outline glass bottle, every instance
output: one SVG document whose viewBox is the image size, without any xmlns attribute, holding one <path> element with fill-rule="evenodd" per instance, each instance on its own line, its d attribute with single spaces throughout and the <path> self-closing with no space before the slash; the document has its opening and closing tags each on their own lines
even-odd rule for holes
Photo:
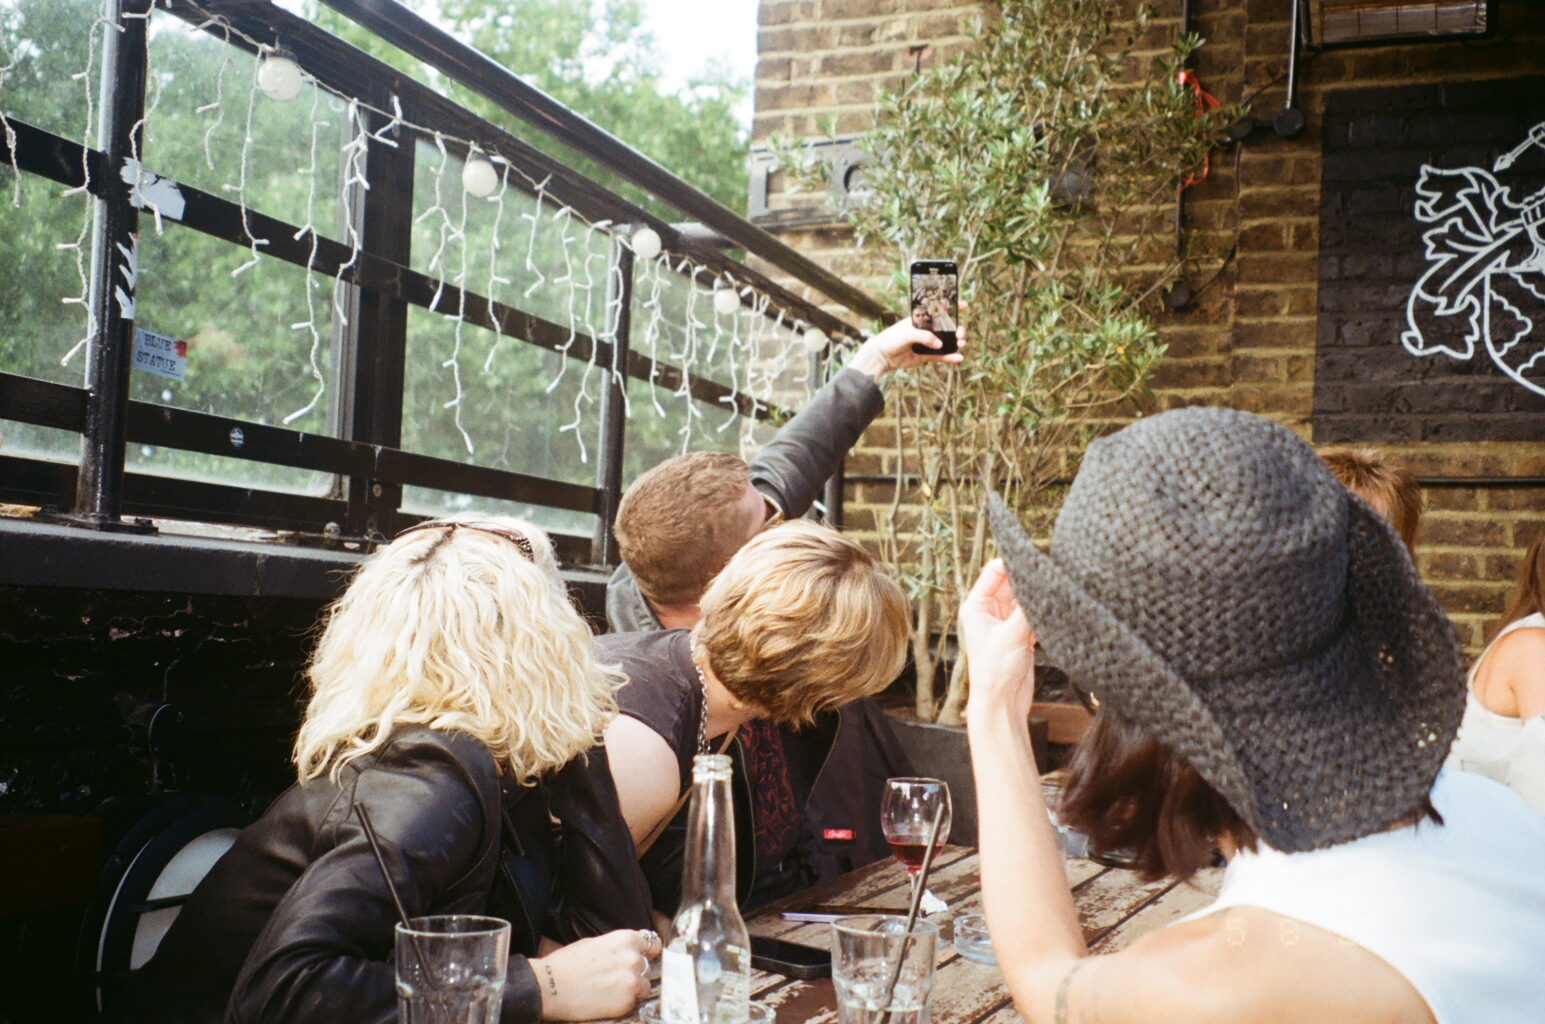
<svg viewBox="0 0 1545 1024">
<path fill-rule="evenodd" d="M 683 870 L 681 899 L 662 958 L 661 1018 L 668 1024 L 745 1024 L 749 1020 L 750 948 L 748 931 L 737 905 L 735 833 L 731 789 L 731 758 L 724 755 L 702 754 L 695 756 Z"/>
</svg>

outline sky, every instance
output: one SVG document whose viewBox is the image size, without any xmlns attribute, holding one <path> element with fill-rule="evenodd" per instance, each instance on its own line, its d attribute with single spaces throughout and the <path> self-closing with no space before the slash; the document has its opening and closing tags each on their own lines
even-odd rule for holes
<svg viewBox="0 0 1545 1024">
<path fill-rule="evenodd" d="M 727 68 L 732 76 L 749 85 L 754 78 L 757 52 L 757 17 L 759 0 L 640 0 L 645 13 L 646 24 L 654 37 L 665 91 L 673 93 L 715 60 Z M 743 125 L 749 130 L 752 116 L 752 98 L 748 87 L 746 96 L 736 111 Z M 299 12 L 305 9 L 305 0 L 276 0 L 279 6 Z"/>
<path fill-rule="evenodd" d="M 728 66 L 731 74 L 749 84 L 755 74 L 758 0 L 641 0 L 647 24 L 655 39 L 665 88 L 672 92 L 715 59 Z M 750 92 L 739 111 L 743 123 L 749 128 L 751 116 Z"/>
</svg>

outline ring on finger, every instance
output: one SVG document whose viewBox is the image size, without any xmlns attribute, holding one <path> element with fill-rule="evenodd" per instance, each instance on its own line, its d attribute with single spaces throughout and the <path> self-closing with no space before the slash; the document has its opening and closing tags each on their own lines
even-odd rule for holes
<svg viewBox="0 0 1545 1024">
<path fill-rule="evenodd" d="M 657 943 L 661 941 L 658 933 L 650 929 L 639 929 L 638 934 L 644 943 L 646 951 Z"/>
<path fill-rule="evenodd" d="M 647 955 L 641 958 L 641 966 L 639 976 L 644 979 L 648 976 L 650 964 Z"/>
</svg>

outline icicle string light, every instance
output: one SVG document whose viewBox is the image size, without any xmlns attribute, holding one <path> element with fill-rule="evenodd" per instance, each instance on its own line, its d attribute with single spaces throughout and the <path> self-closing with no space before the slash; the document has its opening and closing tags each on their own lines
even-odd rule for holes
<svg viewBox="0 0 1545 1024">
<path fill-rule="evenodd" d="M 497 286 L 508 285 L 511 281 L 498 275 L 498 259 L 501 246 L 499 234 L 505 211 L 505 198 L 509 184 L 509 164 L 500 157 L 495 163 L 502 168 L 499 190 L 488 200 L 496 205 L 495 219 L 490 233 L 489 272 L 485 294 L 489 307 L 489 317 L 496 338 L 482 367 L 485 374 L 491 373 L 495 358 L 504 340 L 501 318 L 494 307 L 497 297 Z"/>
<path fill-rule="evenodd" d="M 582 462 L 589 459 L 582 426 L 585 412 L 600 397 L 591 384 L 600 342 L 614 343 L 621 318 L 621 267 L 609 255 L 616 229 L 609 220 L 591 221 L 547 191 L 552 177 L 538 178 L 478 144 L 405 119 L 401 99 L 392 93 L 385 110 L 345 95 L 347 140 L 342 146 L 338 220 L 351 257 L 333 276 L 332 309 L 335 324 L 347 324 L 347 279 L 361 257 L 358 208 L 369 186 L 364 170 L 371 141 L 396 150 L 403 138 L 431 140 L 441 159 L 433 170 L 434 204 L 414 218 L 417 225 L 434 218 L 437 246 L 427 271 L 438 283 L 429 308 L 455 321 L 455 338 L 449 361 L 456 394 L 443 407 L 455 410 L 455 425 L 470 455 L 475 445 L 460 416 L 466 397 L 460 363 L 467 310 L 466 291 L 472 269 L 467 230 L 468 191 L 462 185 L 459 223 L 453 220 L 442 185 L 455 147 L 459 160 L 488 159 L 499 171 L 499 187 L 485 200 L 496 204 L 489 241 L 486 298 L 492 304 L 517 275 L 502 276 L 505 207 L 511 184 L 530 197 L 531 207 L 518 216 L 527 222 L 523 299 L 556 284 L 568 338 L 557 348 L 564 356 L 544 390 L 552 395 L 564 380 L 572 347 L 582 332 L 594 341 L 572 400 L 573 418 L 558 429 L 575 434 Z M 708 321 L 697 305 L 724 282 L 683 254 L 663 251 L 651 257 L 635 255 L 634 304 L 642 330 L 633 347 L 651 358 L 650 404 L 658 418 L 668 415 L 658 387 L 663 346 L 681 373 L 673 396 L 681 400 L 681 451 L 689 450 L 701 411 L 691 393 L 693 374 L 716 371 L 730 389 L 750 400 L 753 407 L 770 405 L 779 380 L 788 385 L 792 368 L 801 367 L 807 395 L 810 378 L 807 358 L 790 363 L 800 339 L 789 335 L 787 310 L 760 289 L 732 283 L 743 301 L 733 313 L 716 309 Z M 206 166 L 214 170 L 215 138 L 226 121 L 233 40 L 256 53 L 235 182 L 222 185 L 239 206 L 249 257 L 231 273 L 237 277 L 258 264 L 269 241 L 252 235 L 250 192 L 256 187 L 254 123 L 260 98 L 256 72 L 278 49 L 239 31 L 217 14 L 191 28 L 223 38 L 222 55 L 213 79 L 213 100 L 194 111 L 207 117 L 201 145 Z M 294 239 L 312 238 L 306 266 L 307 319 L 290 327 L 310 334 L 309 371 L 318 388 L 307 405 L 283 418 L 286 425 L 315 410 L 327 391 L 315 289 L 320 236 L 314 220 L 321 131 L 329 123 L 316 119 L 322 93 L 338 95 L 307 75 L 313 90 L 309 167 L 296 171 L 308 177 L 305 221 Z M 98 36 L 106 27 L 122 32 L 122 26 L 100 17 L 90 25 L 86 69 L 72 77 L 84 85 L 87 115 L 82 140 L 88 150 L 96 147 L 95 71 Z M 75 252 L 81 294 L 62 301 L 87 307 L 87 334 L 61 361 L 67 363 L 92 335 L 84 248 L 92 230 L 89 203 L 77 240 L 56 247 Z M 490 304 L 487 325 L 496 335 L 481 368 L 491 375 L 505 338 L 504 325 Z M 161 103 L 167 80 L 154 74 L 140 131 Z M 542 252 L 551 264 L 561 260 L 561 274 L 544 271 L 536 237 L 549 225 L 559 233 L 556 240 L 545 239 Z M 461 297 L 454 312 L 441 309 L 447 280 L 453 280 Z M 6 51 L 0 69 L 0 88 L 18 67 L 20 58 Z M 714 428 L 720 434 L 740 417 L 740 404 L 726 395 L 730 416 Z M 0 120 L 16 169 L 15 130 L 2 110 Z M 453 244 L 461 249 L 460 269 L 452 277 L 446 270 Z M 133 152 L 141 177 L 147 175 L 138 130 Z M 668 274 L 686 286 L 666 300 Z M 159 234 L 163 228 L 160 208 L 147 201 Z M 625 378 L 622 387 L 625 415 L 633 417 Z M 13 189 L 12 205 L 21 204 L 19 173 Z M 609 243 L 598 253 L 593 245 L 598 234 Z M 89 181 L 63 195 L 88 192 Z M 747 438 L 752 423 L 742 420 Z M 598 275 L 593 260 L 604 261 Z"/>
<path fill-rule="evenodd" d="M 215 116 L 207 127 L 203 137 L 203 147 L 207 168 L 212 171 L 215 169 L 211 144 L 213 135 L 222 125 L 224 118 L 224 85 L 225 75 L 232 62 L 233 47 L 230 42 L 231 28 L 224 18 L 210 18 L 195 28 L 195 31 L 207 30 L 211 26 L 220 28 L 224 38 L 221 63 L 216 75 L 215 84 L 215 98 L 211 103 L 196 107 L 195 113 L 204 114 L 214 110 Z"/>
<path fill-rule="evenodd" d="M 665 418 L 666 411 L 659 401 L 657 380 L 659 371 L 658 356 L 658 344 L 662 328 L 663 314 L 661 298 L 662 287 L 661 262 L 658 258 L 647 262 L 644 273 L 651 283 L 650 296 L 643 306 L 650 314 L 645 328 L 644 343 L 648 345 L 651 368 L 649 381 L 651 404 L 658 418 Z"/>
<path fill-rule="evenodd" d="M 0 128 L 3 128 L 13 174 L 13 208 L 20 208 L 22 194 L 21 187 L 21 176 L 17 161 L 17 135 L 9 119 L 0 110 Z M 8 58 L 7 64 L 0 66 L 0 90 L 4 89 L 7 80 L 22 58 L 14 54 L 0 40 L 0 54 Z"/>
<path fill-rule="evenodd" d="M 62 251 L 73 251 L 80 288 L 79 296 L 61 298 L 62 303 L 68 305 L 77 304 L 86 308 L 87 314 L 86 333 L 60 360 L 61 366 L 68 366 L 76 354 L 88 344 L 96 328 L 95 311 L 90 307 L 89 296 L 90 288 L 86 265 L 85 244 L 91 233 L 95 205 L 89 201 L 83 204 L 82 228 L 74 243 L 58 243 L 55 248 Z M 98 17 L 88 30 L 87 64 L 84 70 L 71 76 L 72 80 L 84 82 L 85 104 L 85 127 L 81 137 L 84 150 L 93 150 L 96 137 L 95 84 L 92 79 L 98 33 L 108 28 L 118 31 L 123 30 L 111 20 Z M 91 182 L 90 160 L 84 160 L 82 185 L 61 192 L 61 198 L 90 193 Z"/>
<path fill-rule="evenodd" d="M 313 220 L 316 189 L 318 138 L 319 129 L 328 126 L 328 122 L 319 122 L 316 117 L 321 90 L 313 81 L 312 88 L 310 159 L 308 167 L 300 171 L 308 179 L 305 222 L 293 237 L 297 242 L 309 234 L 311 245 L 306 268 L 306 285 L 307 321 L 290 325 L 293 330 L 309 330 L 311 341 L 309 360 L 310 372 L 317 385 L 310 402 L 304 407 L 289 414 L 282 419 L 282 424 L 286 426 L 312 411 L 326 392 L 326 380 L 318 361 L 321 339 L 316 320 L 315 290 L 317 286 L 315 279 L 314 266 L 319 244 L 319 238 Z"/>
<path fill-rule="evenodd" d="M 463 328 L 465 323 L 466 283 L 469 271 L 468 261 L 469 257 L 466 230 L 468 211 L 468 197 L 465 191 L 461 192 L 460 219 L 455 231 L 461 254 L 460 268 L 454 280 L 458 290 L 458 311 L 450 318 L 454 320 L 454 339 L 452 355 L 441 366 L 452 370 L 455 393 L 453 399 L 445 403 L 444 408 L 454 409 L 454 424 L 466 447 L 468 455 L 475 455 L 474 441 L 462 424 L 462 408 L 465 395 L 460 372 L 460 356 Z"/>
<path fill-rule="evenodd" d="M 261 66 L 261 52 L 258 61 L 254 63 L 252 81 L 249 87 L 246 122 L 240 156 L 238 181 L 237 185 L 224 184 L 222 189 L 236 193 L 241 212 L 243 232 L 250 241 L 251 258 L 230 272 L 232 277 L 240 276 L 260 262 L 259 247 L 269 244 L 269 240 L 256 238 L 251 231 L 246 191 L 249 154 L 254 141 L 252 130 L 256 103 L 261 91 L 258 86 L 257 76 Z"/>
</svg>

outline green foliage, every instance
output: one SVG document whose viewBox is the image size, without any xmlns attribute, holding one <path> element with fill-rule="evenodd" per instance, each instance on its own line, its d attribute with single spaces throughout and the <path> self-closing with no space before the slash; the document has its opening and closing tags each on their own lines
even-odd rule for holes
<svg viewBox="0 0 1545 1024">
<path fill-rule="evenodd" d="M 643 12 L 637 0 L 421 0 L 411 5 L 430 15 L 464 41 L 740 214 L 745 211 L 749 138 L 733 114 L 744 95 L 748 85 L 712 68 L 677 96 L 663 92 L 650 34 L 643 28 Z M 673 210 L 521 122 L 492 103 L 426 69 L 325 7 L 315 3 L 307 14 L 319 24 L 362 49 L 440 89 L 467 108 L 534 145 L 560 156 L 565 163 L 666 219 L 680 219 Z"/>
<path fill-rule="evenodd" d="M 1209 119 L 1197 115 L 1193 94 L 1178 84 L 1177 73 L 1200 40 L 1183 38 L 1149 76 L 1138 76 L 1121 44 L 1116 0 L 1005 0 L 1000 18 L 976 27 L 973 47 L 954 61 L 919 75 L 901 93 L 883 98 L 877 126 L 864 137 L 866 201 L 850 214 L 861 240 L 897 261 L 891 289 L 904 296 L 910 260 L 954 258 L 961 267 L 961 297 L 970 302 L 968 359 L 957 371 L 916 373 L 893 390 L 898 466 L 922 479 L 906 496 L 920 505 L 920 518 L 901 508 L 903 488 L 880 528 L 888 560 L 914 600 L 913 647 L 920 679 L 930 679 L 943 658 L 949 626 L 986 556 L 986 522 L 976 511 L 989 489 L 999 491 L 1012 506 L 1029 507 L 1051 480 L 1069 472 L 1085 442 L 1113 417 L 1128 415 L 1163 353 L 1150 319 L 1156 294 L 1181 268 L 1170 233 L 1176 187 L 1205 159 Z M 930 687 L 919 686 L 918 715 L 958 723 L 965 695 L 963 658 L 956 658 L 946 705 L 936 709 Z M 804 152 L 780 139 L 779 156 L 806 182 L 823 173 Z"/>
</svg>

